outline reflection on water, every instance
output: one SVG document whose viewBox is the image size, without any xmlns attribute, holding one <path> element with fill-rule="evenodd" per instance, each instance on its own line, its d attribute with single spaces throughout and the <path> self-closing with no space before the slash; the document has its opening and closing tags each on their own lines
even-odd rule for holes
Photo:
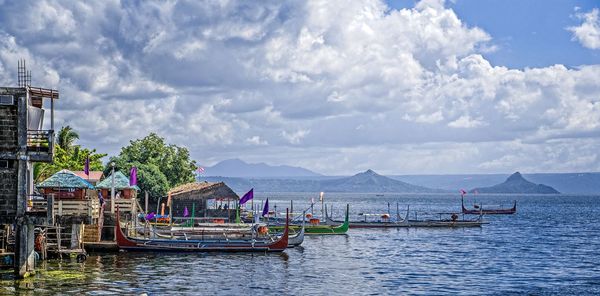
<svg viewBox="0 0 600 296">
<path fill-rule="evenodd" d="M 93 254 L 85 263 L 51 261 L 42 263 L 34 278 L 15 282 L 9 272 L 1 273 L 0 294 L 42 295 L 69 294 L 107 295 L 140 294 L 158 295 L 265 294 L 363 294 L 505 294 L 509 293 L 554 294 L 600 294 L 600 230 L 598 197 L 580 196 L 518 196 L 518 214 L 510 216 L 487 216 L 490 224 L 480 228 L 442 229 L 351 229 L 347 235 L 335 236 L 307 236 L 303 245 L 280 254 L 189 254 L 137 253 Z M 339 194 L 326 200 L 340 210 L 346 202 L 350 202 L 352 212 L 387 212 L 387 203 L 401 202 L 400 211 L 409 203 L 412 209 L 432 213 L 459 209 L 458 199 L 452 196 L 434 195 L 424 197 L 412 195 L 388 195 L 384 197 Z M 289 194 L 270 194 L 268 199 L 282 208 L 294 197 L 294 207 L 308 207 L 306 196 Z M 514 196 L 487 196 L 479 199 L 489 203 L 509 205 Z"/>
</svg>

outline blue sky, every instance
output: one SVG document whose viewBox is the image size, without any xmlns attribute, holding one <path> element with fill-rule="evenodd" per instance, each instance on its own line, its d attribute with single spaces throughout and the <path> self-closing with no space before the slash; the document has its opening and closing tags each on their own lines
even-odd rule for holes
<svg viewBox="0 0 600 296">
<path fill-rule="evenodd" d="M 58 88 L 62 94 L 56 110 L 57 125 L 70 125 L 81 134 L 80 144 L 114 156 L 130 141 L 156 131 L 170 143 L 188 147 L 194 160 L 207 167 L 225 159 L 238 158 L 248 162 L 301 166 L 323 174 L 342 175 L 370 169 L 386 174 L 513 173 L 600 171 L 600 12 L 597 1 L 450 1 L 434 0 L 408 1 L 354 0 L 334 1 L 263 1 L 256 3 L 221 1 L 121 1 L 76 2 L 57 0 L 21 1 L 0 1 L 0 85 L 15 85 L 17 59 L 26 59 L 35 85 Z"/>
<path fill-rule="evenodd" d="M 540 0 L 520 1 L 516 0 L 496 1 L 459 1 L 448 6 L 456 11 L 457 15 L 471 25 L 481 27 L 498 40 L 499 51 L 486 55 L 494 65 L 502 65 L 513 68 L 536 67 L 544 67 L 556 64 L 563 64 L 569 67 L 573 67 L 586 64 L 598 64 L 600 60 L 600 54 L 596 51 L 585 48 L 576 42 L 571 40 L 573 35 L 564 28 L 577 25 L 578 21 L 575 17 L 575 7 L 579 7 L 581 11 L 589 11 L 593 8 L 598 6 L 598 1 L 546 1 Z"/>
<path fill-rule="evenodd" d="M 598 7 L 598 1 L 591 0 L 585 1 L 511 0 L 458 0 L 447 2 L 446 6 L 454 10 L 460 19 L 470 26 L 476 26 L 483 29 L 494 37 L 494 43 L 498 46 L 498 50 L 484 55 L 494 65 L 506 66 L 511 68 L 544 67 L 556 64 L 562 64 L 571 67 L 600 63 L 600 53 L 596 50 L 592 50 L 582 47 L 576 42 L 572 41 L 572 34 L 564 28 L 579 24 L 575 16 L 575 8 L 579 6 L 579 11 L 588 11 Z M 393 9 L 413 8 L 417 1 L 398 0 L 386 1 Z"/>
<path fill-rule="evenodd" d="M 589 11 L 599 6 L 599 2 L 594 0 L 582 1 L 512 0 L 455 0 L 446 3 L 446 7 L 453 9 L 459 18 L 470 26 L 476 26 L 483 29 L 493 37 L 498 50 L 484 55 L 493 65 L 507 66 L 511 68 L 544 67 L 556 64 L 562 64 L 571 67 L 600 63 L 600 52 L 583 47 L 572 39 L 572 34 L 564 28 L 578 25 L 575 8 L 579 6 L 579 11 Z M 386 2 L 392 7 L 398 9 L 414 7 L 416 1 L 408 0 L 392 0 Z"/>
</svg>

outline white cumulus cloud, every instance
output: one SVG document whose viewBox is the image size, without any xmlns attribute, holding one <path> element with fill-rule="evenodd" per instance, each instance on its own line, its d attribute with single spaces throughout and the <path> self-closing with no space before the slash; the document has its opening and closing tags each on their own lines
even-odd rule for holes
<svg viewBox="0 0 600 296">
<path fill-rule="evenodd" d="M 27 58 L 35 85 L 57 88 L 62 92 L 56 110 L 57 125 L 70 124 L 80 133 L 82 143 L 114 155 L 128 141 L 155 131 L 177 145 L 187 146 L 198 162 L 209 165 L 225 158 L 241 158 L 248 161 L 303 166 L 327 174 L 351 173 L 369 168 L 388 173 L 501 172 L 517 169 L 520 162 L 529 171 L 600 170 L 597 149 L 600 145 L 600 64 L 570 68 L 560 65 L 537 68 L 514 69 L 490 63 L 485 56 L 491 50 L 498 50 L 492 35 L 461 20 L 443 1 L 422 1 L 410 9 L 393 9 L 381 0 L 259 2 L 165 1 L 122 2 L 118 1 L 77 2 L 41 0 L 4 3 L 0 16 L 0 85 L 15 85 L 17 58 Z M 579 42 L 593 45 L 598 26 L 598 9 L 581 15 L 584 24 L 571 29 Z"/>
<path fill-rule="evenodd" d="M 569 30 L 573 33 L 573 39 L 578 41 L 582 45 L 587 48 L 594 49 L 600 49 L 600 21 L 599 14 L 600 10 L 597 8 L 593 8 L 590 12 L 586 13 L 578 13 L 576 17 L 584 22 L 580 25 L 567 28 Z"/>
</svg>

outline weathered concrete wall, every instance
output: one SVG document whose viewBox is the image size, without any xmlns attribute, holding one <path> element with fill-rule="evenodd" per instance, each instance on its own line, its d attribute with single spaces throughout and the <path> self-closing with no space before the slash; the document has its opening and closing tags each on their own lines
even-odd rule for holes
<svg viewBox="0 0 600 296">
<path fill-rule="evenodd" d="M 16 215 L 17 205 L 16 201 L 17 199 L 17 170 L 15 161 L 11 161 L 13 168 L 0 168 L 0 224 L 9 224 L 13 222 Z"/>
<path fill-rule="evenodd" d="M 17 106 L 15 105 L 12 106 L 8 105 L 0 105 L 0 152 L 14 152 L 18 149 L 17 138 Z"/>
<path fill-rule="evenodd" d="M 17 212 L 18 176 L 18 169 L 17 153 L 19 149 L 18 144 L 18 124 L 17 101 L 18 94 L 12 89 L 0 88 L 0 95 L 12 95 L 14 99 L 14 105 L 0 105 L 0 160 L 4 161 L 8 161 L 8 168 L 0 167 L 0 224 L 9 223 L 13 223 Z"/>
</svg>

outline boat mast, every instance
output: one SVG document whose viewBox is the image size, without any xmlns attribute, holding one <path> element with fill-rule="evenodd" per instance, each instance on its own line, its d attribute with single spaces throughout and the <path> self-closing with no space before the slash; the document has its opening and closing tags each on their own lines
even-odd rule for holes
<svg viewBox="0 0 600 296">
<path fill-rule="evenodd" d="M 324 219 L 324 192 L 320 192 L 321 209 L 321 219 Z"/>
</svg>

